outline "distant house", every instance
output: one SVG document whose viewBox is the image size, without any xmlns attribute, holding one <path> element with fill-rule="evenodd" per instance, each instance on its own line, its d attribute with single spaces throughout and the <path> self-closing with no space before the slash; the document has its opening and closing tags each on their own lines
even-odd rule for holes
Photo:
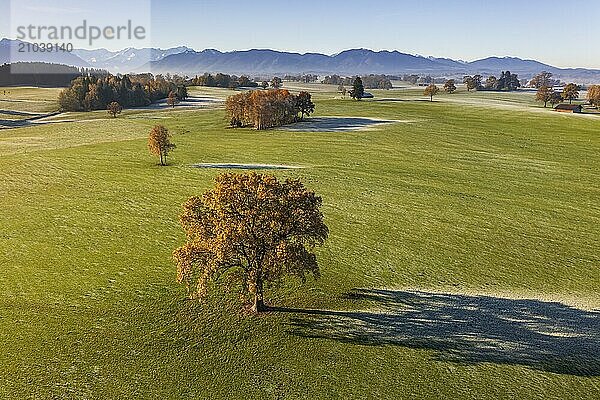
<svg viewBox="0 0 600 400">
<path fill-rule="evenodd" d="M 573 113 L 581 113 L 583 108 L 581 105 L 565 104 L 559 104 L 553 109 L 558 112 Z"/>
</svg>

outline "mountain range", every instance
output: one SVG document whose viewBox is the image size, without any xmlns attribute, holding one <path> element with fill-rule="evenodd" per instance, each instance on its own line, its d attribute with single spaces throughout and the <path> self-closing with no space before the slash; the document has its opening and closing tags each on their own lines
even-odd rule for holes
<svg viewBox="0 0 600 400">
<path fill-rule="evenodd" d="M 20 53 L 15 50 L 22 42 L 3 38 L 0 42 L 0 63 L 23 61 L 37 61 L 70 65 L 78 67 L 91 67 L 105 69 L 115 73 L 143 72 L 162 73 L 175 73 L 193 76 L 207 72 L 218 72 L 234 74 L 262 75 L 314 73 L 319 75 L 332 74 L 348 75 L 361 74 L 386 74 L 390 75 L 409 74 L 429 75 L 439 77 L 459 77 L 466 74 L 498 75 L 500 71 L 507 70 L 518 74 L 525 79 L 544 70 L 552 73 L 558 78 L 564 80 L 572 80 L 578 83 L 591 83 L 600 81 L 600 70 L 579 68 L 565 69 L 555 67 L 538 61 L 511 57 L 490 57 L 470 62 L 450 59 L 407 54 L 397 51 L 374 51 L 366 49 L 354 49 L 331 55 L 316 53 L 308 53 L 302 54 L 264 49 L 224 52 L 212 49 L 197 51 L 184 46 L 166 49 L 150 48 L 137 49 L 129 48 L 119 51 L 111 51 L 104 49 L 88 50 L 76 49 L 71 52 L 34 53 L 30 52 Z"/>
</svg>

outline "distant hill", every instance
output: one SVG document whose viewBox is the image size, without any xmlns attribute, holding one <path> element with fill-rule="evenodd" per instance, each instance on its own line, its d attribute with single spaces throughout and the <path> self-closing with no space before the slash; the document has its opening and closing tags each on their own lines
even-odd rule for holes
<svg viewBox="0 0 600 400">
<path fill-rule="evenodd" d="M 0 42 L 0 64 L 23 62 L 41 62 L 57 64 L 61 64 L 78 67 L 90 67 L 92 66 L 76 55 L 72 53 L 60 51 L 58 52 L 30 52 L 32 51 L 19 52 L 19 47 L 21 43 L 28 43 L 19 40 L 3 39 Z"/>
<path fill-rule="evenodd" d="M 60 64 L 36 62 L 18 62 L 16 63 L 0 65 L 0 86 L 27 86 L 50 87 L 65 87 L 69 85 L 73 79 L 84 74 L 89 74 L 99 76 L 108 74 L 108 71 L 88 68 L 81 68 Z"/>
<path fill-rule="evenodd" d="M 262 75 L 314 73 L 319 75 L 330 74 L 350 75 L 361 74 L 379 74 L 396 75 L 407 74 L 430 75 L 436 77 L 461 77 L 466 74 L 498 75 L 501 71 L 506 70 L 516 73 L 522 78 L 528 78 L 544 70 L 553 73 L 556 78 L 583 83 L 600 82 L 600 70 L 578 68 L 570 69 L 562 69 L 534 60 L 530 60 L 513 57 L 491 57 L 470 62 L 408 54 L 397 51 L 374 51 L 366 49 L 352 49 L 333 55 L 314 53 L 301 54 L 264 49 L 224 52 L 212 49 L 198 51 L 182 46 L 168 49 L 150 48 L 137 49 L 129 48 L 117 52 L 104 49 L 89 50 L 77 49 L 70 53 L 15 53 L 18 57 L 12 61 L 59 63 L 78 67 L 91 67 L 109 70 L 113 73 L 146 72 L 161 73 L 177 73 L 191 76 L 209 72 L 219 72 L 233 74 Z M 10 62 L 10 49 L 19 44 L 17 40 L 2 39 L 0 43 L 0 64 Z"/>
<path fill-rule="evenodd" d="M 238 74 L 297 74 L 304 73 L 353 75 L 354 74 L 386 74 L 390 75 L 409 74 L 428 74 L 434 76 L 461 76 L 467 74 L 497 75 L 505 69 L 526 78 L 545 70 L 551 72 L 558 78 L 565 80 L 573 80 L 583 83 L 596 82 L 600 81 L 600 70 L 578 69 L 562 69 L 533 60 L 528 60 L 512 57 L 491 57 L 471 62 L 465 62 L 444 58 L 426 57 L 393 51 L 374 51 L 366 49 L 356 49 L 345 51 L 331 56 L 315 53 L 300 54 L 270 50 L 253 50 L 226 52 L 220 52 L 216 50 L 206 50 L 199 52 L 189 50 L 178 54 L 167 56 L 142 67 L 141 70 L 150 70 L 155 73 L 177 73 L 193 75 L 205 72 L 218 72 Z"/>
<path fill-rule="evenodd" d="M 157 61 L 171 55 L 177 54 L 192 50 L 184 46 L 167 49 L 151 48 L 129 48 L 119 51 L 111 51 L 104 49 L 91 50 L 79 49 L 74 49 L 73 54 L 82 59 L 95 68 L 107 69 L 114 73 L 124 73 L 136 70 L 150 62 Z"/>
</svg>

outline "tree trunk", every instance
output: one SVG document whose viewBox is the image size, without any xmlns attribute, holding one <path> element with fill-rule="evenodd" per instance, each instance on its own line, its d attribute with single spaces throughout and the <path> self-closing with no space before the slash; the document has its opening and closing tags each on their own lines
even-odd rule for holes
<svg viewBox="0 0 600 400">
<path fill-rule="evenodd" d="M 259 312 L 265 311 L 264 299 L 263 294 L 263 284 L 261 279 L 257 278 L 256 283 L 256 289 L 253 306 L 251 307 L 252 312 L 257 313 L 261 313 Z"/>
</svg>

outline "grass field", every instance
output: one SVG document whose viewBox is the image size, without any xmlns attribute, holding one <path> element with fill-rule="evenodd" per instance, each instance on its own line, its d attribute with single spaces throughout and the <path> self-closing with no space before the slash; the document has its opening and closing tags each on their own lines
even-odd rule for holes
<svg viewBox="0 0 600 400">
<path fill-rule="evenodd" d="M 441 95 L 431 104 L 416 90 L 376 92 L 376 101 L 357 102 L 335 99 L 335 93 L 319 89 L 316 94 L 317 116 L 364 117 L 408 121 L 349 132 L 252 131 L 227 129 L 222 109 L 202 110 L 125 111 L 118 119 L 108 118 L 106 112 L 60 116 L 75 121 L 0 131 L 0 189 L 3 211 L 0 217 L 0 398 L 361 398 L 598 399 L 600 388 L 600 118 L 542 112 L 524 95 Z M 191 164 L 216 162 L 300 165 L 306 168 L 273 172 L 281 177 L 297 176 L 324 198 L 323 211 L 332 236 L 318 252 L 323 278 L 303 284 L 291 280 L 268 291 L 268 303 L 286 309 L 260 316 L 241 315 L 235 295 L 215 290 L 207 304 L 189 303 L 177 283 L 170 253 L 185 239 L 177 220 L 182 202 L 210 187 L 218 170 L 189 168 Z M 173 130 L 176 148 L 169 167 L 158 167 L 145 148 L 148 130 L 158 122 Z M 48 92 L 23 89 L 32 102 L 46 103 Z M 225 97 L 230 91 L 194 89 L 193 93 Z"/>
</svg>

